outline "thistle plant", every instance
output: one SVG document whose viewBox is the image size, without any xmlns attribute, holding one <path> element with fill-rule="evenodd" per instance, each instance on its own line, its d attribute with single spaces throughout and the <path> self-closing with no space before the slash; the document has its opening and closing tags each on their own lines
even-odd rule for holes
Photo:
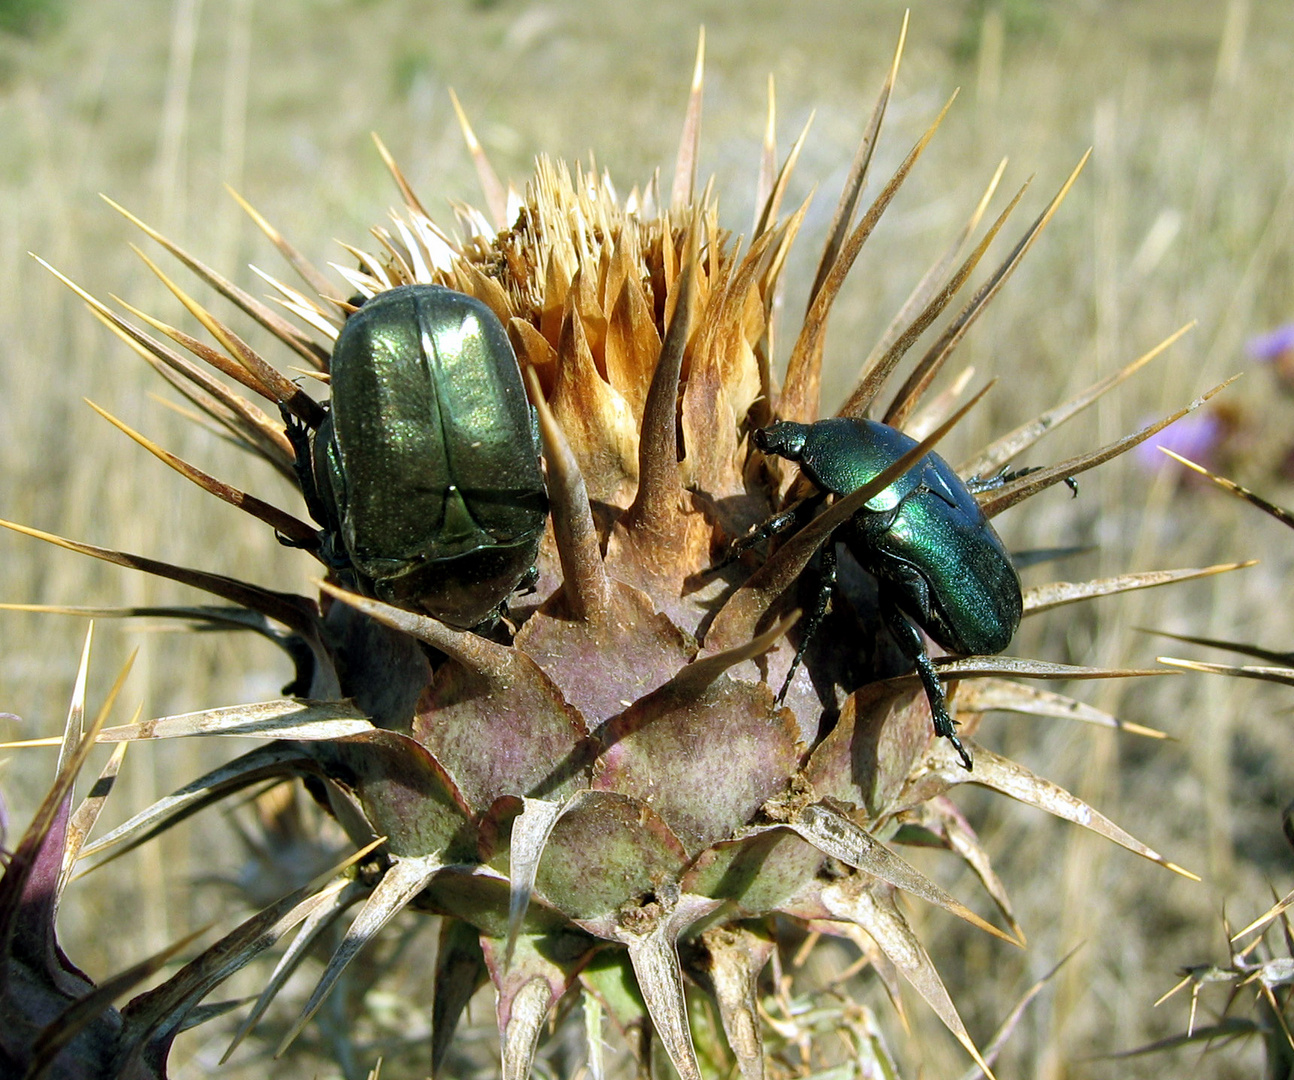
<svg viewBox="0 0 1294 1080">
<path fill-rule="evenodd" d="M 1200 963 L 1183 968 L 1180 980 L 1156 1002 L 1156 1006 L 1189 986 L 1192 1000 L 1185 1034 L 1139 1049 L 1139 1053 L 1164 1051 L 1186 1045 L 1220 1046 L 1237 1039 L 1261 1039 L 1268 1078 L 1288 1077 L 1294 1067 L 1294 1038 L 1290 1025 L 1290 986 L 1294 981 L 1294 931 L 1288 913 L 1294 901 L 1293 891 L 1276 901 L 1268 910 L 1235 933 L 1223 919 L 1228 959 L 1222 964 Z M 1254 658 L 1262 663 L 1236 665 L 1160 656 L 1160 662 L 1180 669 L 1294 686 L 1294 654 L 1256 644 L 1158 631 L 1159 636 Z M 1165 447 L 1161 451 L 1192 472 L 1289 527 L 1294 527 L 1294 514 L 1237 483 Z M 1218 1019 L 1208 1023 L 1196 1023 L 1201 991 L 1217 984 L 1228 988 L 1226 1003 Z M 1281 828 L 1287 842 L 1294 846 L 1294 801 L 1281 814 Z"/>
<path fill-rule="evenodd" d="M 915 439 L 915 449 L 769 551 L 728 558 L 733 542 L 804 493 L 794 465 L 757 451 L 752 436 L 773 422 L 816 420 L 827 322 L 850 268 L 949 109 L 946 105 L 865 209 L 861 202 L 899 65 L 902 36 L 836 210 L 802 321 L 788 331 L 777 316 L 785 266 L 808 208 L 782 206 L 804 134 L 779 165 L 771 133 L 760 166 L 759 215 L 748 243 L 721 227 L 714 190 L 696 185 L 702 82 L 699 56 L 674 175 L 619 194 L 608 175 L 542 158 L 522 191 L 501 184 L 463 120 L 484 189 L 484 210 L 456 206 L 453 227 L 438 224 L 380 143 L 404 206 L 328 276 L 244 203 L 302 283 L 265 275 L 287 317 L 118 206 L 148 236 L 281 345 L 282 356 L 264 356 L 146 255 L 143 259 L 210 335 L 206 342 L 133 307 L 124 316 L 64 277 L 96 316 L 231 439 L 315 500 L 302 451 L 329 418 L 330 366 L 346 322 L 371 299 L 414 284 L 443 286 L 478 300 L 507 331 L 537 419 L 550 510 L 529 589 L 510 596 L 499 621 L 463 630 L 415 605 L 397 606 L 329 554 L 329 527 L 221 482 L 108 416 L 144 448 L 318 562 L 319 594 L 303 595 L 8 525 L 17 531 L 208 592 L 224 605 L 167 610 L 199 626 L 253 629 L 283 646 L 296 672 L 282 699 L 71 734 L 55 802 L 66 809 L 71 776 L 90 738 L 118 743 L 235 734 L 264 740 L 87 845 L 39 835 L 60 861 L 132 849 L 199 811 L 275 782 L 300 782 L 342 827 L 356 853 L 342 868 L 268 906 L 120 1013 L 49 1019 L 48 1032 L 102 1031 L 100 1063 L 115 1075 L 161 1075 L 174 1034 L 205 1016 L 201 1002 L 220 981 L 296 930 L 241 1031 L 245 1033 L 325 931 L 354 914 L 282 1048 L 306 1026 L 357 953 L 404 910 L 440 917 L 430 1059 L 441 1070 L 463 1007 L 485 982 L 494 985 L 503 1076 L 525 1078 L 548 1024 L 582 1004 L 592 1061 L 600 1061 L 601 1020 L 609 1018 L 643 1059 L 658 1045 L 684 1080 L 737 1070 L 748 1079 L 823 1068 L 832 1053 L 809 1012 L 765 1016 L 765 971 L 788 941 L 830 935 L 854 943 L 894 997 L 908 981 L 984 1070 L 989 1070 L 905 913 L 903 894 L 972 923 L 1010 946 L 1024 944 L 1006 888 L 950 791 L 970 782 L 1075 822 L 1170 870 L 1185 872 L 1069 793 L 973 740 L 984 713 L 1004 710 L 1148 733 L 1079 702 L 1021 681 L 1150 675 L 1005 656 L 940 657 L 934 665 L 973 768 L 933 729 L 929 697 L 882 625 L 875 583 L 846 564 L 825 621 L 781 695 L 804 631 L 794 612 L 811 604 L 818 553 L 836 544 L 832 532 L 917 463 L 976 401 L 963 379 L 930 393 L 949 358 L 1058 210 L 1083 161 L 957 310 L 952 305 L 1025 195 L 1023 187 L 981 232 L 1001 171 L 953 242 L 866 356 L 839 416 L 875 418 Z M 1207 399 L 1091 453 L 1037 468 L 1035 444 L 1164 350 L 1178 335 L 958 464 L 987 519 L 1128 450 Z M 995 926 L 895 853 L 904 842 L 943 849 L 970 866 L 999 912 Z M 1220 572 L 1211 566 L 1027 588 L 1025 617 L 1089 598 Z M 13 863 L 4 886 L 16 911 L 32 891 Z M 26 925 L 11 912 L 1 926 L 16 964 Z M 915 343 L 944 320 L 933 341 L 888 394 Z M 16 1075 L 42 1059 L 20 1039 Z M 712 1000 L 723 1036 L 703 1023 L 702 997 Z M 785 342 L 790 356 L 779 386 L 775 358 Z M 856 1048 L 872 1039 L 855 1013 Z M 59 982 L 48 963 L 30 977 Z"/>
</svg>

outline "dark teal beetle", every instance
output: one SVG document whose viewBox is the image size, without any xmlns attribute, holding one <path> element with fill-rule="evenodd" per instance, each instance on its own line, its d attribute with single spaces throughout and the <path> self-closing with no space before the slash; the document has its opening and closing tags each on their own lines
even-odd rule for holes
<svg viewBox="0 0 1294 1080">
<path fill-rule="evenodd" d="M 999 480 L 965 482 L 939 455 L 930 452 L 898 480 L 874 497 L 833 535 L 877 581 L 880 614 L 904 654 L 914 663 L 930 704 L 936 733 L 951 740 L 967 770 L 971 768 L 971 757 L 957 737 L 940 682 L 914 623 L 945 649 L 957 654 L 997 654 L 1008 648 L 1022 617 L 1021 586 L 1011 559 L 972 493 Z M 890 426 L 870 420 L 835 418 L 808 424 L 780 421 L 754 433 L 754 444 L 763 451 L 799 463 L 805 476 L 823 492 L 844 496 L 856 491 L 918 444 Z M 834 542 L 823 547 L 823 585 L 787 678 L 787 685 L 825 611 L 835 580 Z M 794 523 L 780 514 L 763 535 Z"/>
<path fill-rule="evenodd" d="M 319 554 L 333 568 L 353 571 L 361 590 L 388 603 L 428 613 L 460 629 L 486 629 L 497 620 L 503 603 L 532 571 L 546 522 L 547 506 L 536 425 L 506 331 L 487 306 L 470 297 L 438 285 L 403 285 L 376 295 L 349 318 L 335 343 L 330 370 L 331 397 L 327 417 L 309 440 L 296 431 L 298 473 L 310 510 L 323 529 Z"/>
</svg>

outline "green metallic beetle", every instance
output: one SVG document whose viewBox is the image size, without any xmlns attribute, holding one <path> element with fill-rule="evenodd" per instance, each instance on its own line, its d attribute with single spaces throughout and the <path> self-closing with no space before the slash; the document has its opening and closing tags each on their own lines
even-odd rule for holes
<svg viewBox="0 0 1294 1080">
<path fill-rule="evenodd" d="M 1023 615 L 1019 577 L 1007 551 L 972 494 L 1011 477 L 1007 474 L 987 481 L 963 481 L 941 456 L 931 452 L 838 529 L 822 550 L 822 587 L 782 690 L 783 696 L 814 631 L 822 621 L 835 581 L 835 540 L 841 541 L 863 568 L 876 579 L 881 617 L 902 651 L 914 664 L 929 701 L 936 733 L 950 740 L 968 770 L 972 760 L 956 734 L 941 684 L 915 624 L 946 650 L 958 654 L 997 654 L 1008 648 Z M 917 445 L 916 441 L 886 424 L 863 419 L 835 418 L 808 424 L 780 421 L 754 433 L 753 441 L 760 450 L 799 463 L 805 476 L 823 492 L 843 497 L 859 489 Z M 751 539 L 769 535 L 795 524 L 796 514 L 788 512 L 774 518 Z"/>
<path fill-rule="evenodd" d="M 298 475 L 311 512 L 322 527 L 319 556 L 335 569 L 352 571 L 362 591 L 391 604 L 427 613 L 457 628 L 485 630 L 495 623 L 508 596 L 532 573 L 548 512 L 536 424 L 505 329 L 488 307 L 471 297 L 440 286 L 418 284 L 395 287 L 372 298 L 348 319 L 335 344 L 330 369 L 331 398 L 327 417 L 311 437 L 296 429 Z"/>
</svg>

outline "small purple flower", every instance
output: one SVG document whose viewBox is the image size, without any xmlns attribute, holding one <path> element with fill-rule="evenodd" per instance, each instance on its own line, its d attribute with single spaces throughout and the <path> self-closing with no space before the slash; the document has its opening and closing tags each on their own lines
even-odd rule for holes
<svg viewBox="0 0 1294 1080">
<path fill-rule="evenodd" d="M 1272 363 L 1281 360 L 1288 353 L 1294 351 L 1294 323 L 1290 323 L 1276 329 L 1252 338 L 1246 343 L 1246 350 L 1250 356 L 1262 362 Z"/>
<path fill-rule="evenodd" d="M 1166 465 L 1176 464 L 1158 449 L 1162 446 L 1196 463 L 1210 467 L 1214 465 L 1221 445 L 1231 431 L 1231 426 L 1225 418 L 1210 410 L 1189 414 L 1155 434 L 1134 449 L 1134 458 L 1143 469 L 1153 473 Z"/>
</svg>

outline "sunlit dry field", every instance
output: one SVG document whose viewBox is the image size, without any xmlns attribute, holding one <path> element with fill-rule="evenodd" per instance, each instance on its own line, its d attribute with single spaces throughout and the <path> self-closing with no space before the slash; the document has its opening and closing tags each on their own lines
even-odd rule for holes
<svg viewBox="0 0 1294 1080">
<path fill-rule="evenodd" d="M 158 380 L 26 252 L 36 252 L 100 297 L 111 294 L 193 329 L 128 245 L 148 242 L 97 195 L 105 192 L 259 296 L 265 289 L 248 262 L 279 272 L 277 254 L 224 189 L 234 187 L 318 265 L 346 258 L 337 240 L 360 244 L 398 197 L 369 137 L 378 132 L 435 216 L 457 200 L 480 201 L 448 92 L 455 89 L 498 173 L 522 186 L 538 153 L 605 167 L 622 190 L 672 171 L 700 23 L 707 37 L 701 174 L 714 176 L 724 226 L 749 234 L 771 73 L 780 154 L 814 115 L 786 205 L 815 191 L 784 304 L 799 314 L 836 199 L 894 47 L 905 5 L 888 2 L 598 4 L 389 0 L 104 0 L 75 6 L 37 38 L 0 37 L 0 517 L 106 546 L 308 592 L 309 563 L 170 472 L 86 408 L 87 397 L 208 471 L 302 514 L 288 485 L 157 402 Z M 875 175 L 887 176 L 957 86 L 952 113 L 865 250 L 832 319 L 823 406 L 832 408 L 912 287 L 957 233 L 1001 159 L 1010 158 L 995 208 L 1033 174 L 1015 231 L 1040 210 L 1090 145 L 1094 155 L 1060 212 L 957 355 L 997 386 L 943 450 L 950 461 L 1124 365 L 1191 320 L 1195 328 L 1141 373 L 1037 447 L 1041 465 L 1112 440 L 1243 371 L 1218 399 L 1235 430 L 1213 460 L 1238 480 L 1288 505 L 1294 402 L 1245 342 L 1294 318 L 1293 7 L 1283 2 L 934 2 L 917 4 Z M 1112 1062 L 1109 1056 L 1186 1030 L 1186 995 L 1151 1009 L 1184 964 L 1226 958 L 1222 914 L 1241 926 L 1294 884 L 1294 856 L 1281 835 L 1280 812 L 1294 795 L 1288 689 L 1190 674 L 1068 687 L 1073 696 L 1170 736 L 1164 742 L 1049 720 L 990 716 L 977 738 L 1071 790 L 1204 881 L 1197 885 L 1026 808 L 959 793 L 1012 895 L 1030 946 L 1022 952 L 909 905 L 974 1037 L 984 1042 L 1032 983 L 1081 946 L 1030 1009 L 1000 1060 L 999 1076 L 1158 1076 L 1193 1066 L 1202 1048 Z M 1028 621 L 1011 652 L 1077 665 L 1153 667 L 1157 654 L 1207 656 L 1140 627 L 1294 648 L 1286 585 L 1294 565 L 1294 537 L 1250 507 L 1128 456 L 1084 476 L 1077 501 L 1055 488 L 998 520 L 1010 548 L 1079 547 L 1056 571 L 1068 579 L 1259 558 L 1259 565 L 1214 579 L 1065 608 Z M 247 858 L 228 820 L 210 813 L 71 889 L 63 919 L 64 946 L 77 963 L 99 978 L 213 920 L 231 926 L 241 910 L 232 882 Z M 292 673 L 272 646 L 234 636 L 182 634 L 160 622 L 98 624 L 90 701 L 97 701 L 131 651 L 139 650 L 116 722 L 272 697 Z M 59 732 L 86 626 L 79 617 L 0 612 L 0 702 L 6 739 Z M 0 601 L 111 606 L 196 602 L 182 589 L 10 534 L 0 536 Z M 425 1075 L 425 1055 L 393 1045 L 420 1032 L 434 933 L 424 926 L 367 1002 L 387 1043 L 358 1043 L 347 1071 L 307 1056 L 295 1076 L 361 1075 L 386 1051 L 384 1078 Z M 109 814 L 115 821 L 207 768 L 212 750 L 178 743 L 135 747 Z M 913 994 L 905 1034 L 879 989 L 871 997 L 906 1075 L 957 1076 L 969 1061 Z M 54 769 L 54 750 L 12 751 L 0 779 L 12 829 L 21 829 Z M 206 1076 L 224 1044 L 200 1030 L 179 1041 L 172 1076 Z M 1255 1076 L 1258 1044 L 1210 1050 L 1206 1075 Z M 266 1063 L 247 1045 L 218 1076 L 265 1076 Z M 968 875 L 942 883 L 987 909 Z M 495 1037 L 484 998 L 476 1014 L 483 1046 Z M 1222 990 L 1203 995 L 1202 1016 L 1224 1006 Z"/>
</svg>

